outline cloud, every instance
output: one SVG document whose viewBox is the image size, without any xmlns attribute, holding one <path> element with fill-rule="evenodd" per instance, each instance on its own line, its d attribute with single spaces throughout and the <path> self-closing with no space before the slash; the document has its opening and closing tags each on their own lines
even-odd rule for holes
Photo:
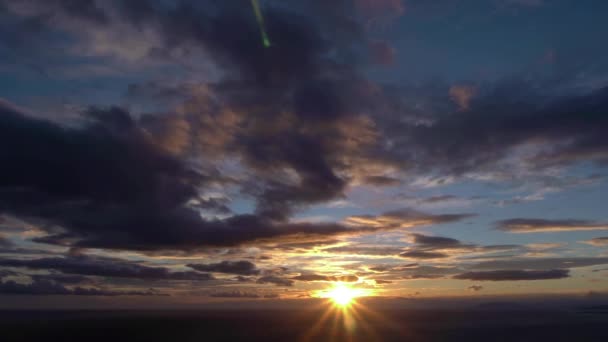
<svg viewBox="0 0 608 342">
<path fill-rule="evenodd" d="M 483 286 L 479 285 L 472 285 L 467 288 L 467 289 L 471 291 L 477 292 L 482 290 L 483 288 Z"/>
<path fill-rule="evenodd" d="M 604 257 L 589 258 L 581 257 L 571 257 L 569 258 L 518 258 L 502 260 L 494 260 L 481 262 L 470 266 L 471 269 L 480 270 L 485 270 L 489 269 L 496 270 L 520 269 L 535 270 L 570 268 L 584 267 L 598 265 L 608 264 L 608 258 Z"/>
<path fill-rule="evenodd" d="M 369 48 L 372 62 L 379 65 L 386 66 L 392 66 L 395 62 L 395 58 L 396 52 L 394 48 L 388 43 L 383 41 L 373 41 L 369 43 Z"/>
<path fill-rule="evenodd" d="M 606 230 L 608 230 L 608 223 L 585 220 L 564 219 L 556 220 L 529 218 L 514 218 L 496 222 L 498 229 L 513 233 L 535 233 L 550 232 L 573 231 Z"/>
<path fill-rule="evenodd" d="M 462 270 L 456 267 L 447 267 L 425 266 L 415 266 L 413 267 L 409 267 L 396 270 L 396 274 L 401 276 L 401 278 L 414 280 L 417 279 L 433 279 L 444 278 L 449 275 L 453 275 L 461 272 Z"/>
<path fill-rule="evenodd" d="M 415 259 L 434 259 L 445 258 L 449 257 L 449 255 L 445 253 L 420 250 L 409 250 L 411 251 L 407 251 L 400 254 L 398 255 L 404 258 Z"/>
<path fill-rule="evenodd" d="M 14 245 L 11 240 L 1 235 L 0 236 L 0 247 L 5 248 L 11 247 L 14 246 Z"/>
<path fill-rule="evenodd" d="M 256 275 L 260 273 L 260 270 L 256 268 L 256 265 L 251 262 L 247 261 L 223 261 L 219 263 L 209 264 L 187 264 L 187 266 L 194 269 L 198 271 L 207 272 L 213 272 L 233 274 L 242 275 L 246 276 L 249 275 Z"/>
<path fill-rule="evenodd" d="M 459 106 L 460 110 L 464 111 L 469 110 L 470 106 L 470 102 L 477 92 L 476 87 L 472 86 L 464 85 L 455 85 L 450 87 L 449 92 L 451 99 Z"/>
<path fill-rule="evenodd" d="M 420 234 L 413 233 L 409 235 L 412 237 L 414 243 L 422 245 L 426 247 L 451 247 L 455 246 L 460 245 L 460 241 L 455 239 L 451 238 L 436 236 L 431 236 Z"/>
<path fill-rule="evenodd" d="M 325 248 L 324 247 L 323 252 L 339 254 L 345 254 L 373 256 L 384 256 L 397 255 L 404 250 L 398 247 L 388 246 L 371 246 L 356 244 L 349 244 L 351 245 L 344 246 Z"/>
<path fill-rule="evenodd" d="M 355 5 L 360 14 L 361 15 L 366 17 L 370 20 L 377 20 L 383 18 L 395 17 L 404 14 L 405 10 L 405 4 L 403 0 L 354 0 Z"/>
<path fill-rule="evenodd" d="M 375 175 L 376 176 L 367 176 L 362 180 L 366 184 L 377 186 L 395 186 L 400 184 L 401 182 L 399 179 L 391 177 Z"/>
<path fill-rule="evenodd" d="M 266 276 L 258 278 L 256 282 L 256 283 L 261 284 L 269 284 L 267 283 L 273 284 L 279 286 L 289 286 L 287 287 L 293 286 L 293 280 L 292 280 L 270 275 L 271 276 Z"/>
<path fill-rule="evenodd" d="M 608 237 L 599 237 L 588 240 L 582 242 L 584 243 L 595 246 L 604 246 L 608 245 Z"/>
<path fill-rule="evenodd" d="M 455 200 L 459 199 L 457 198 L 459 197 L 452 195 L 441 195 L 437 196 L 434 196 L 422 199 L 421 202 L 424 203 L 434 203 L 445 202 Z"/>
<path fill-rule="evenodd" d="M 468 103 L 469 109 L 453 115 L 427 114 L 422 118 L 409 120 L 397 119 L 388 115 L 376 117 L 376 122 L 385 139 L 391 142 L 383 151 L 386 158 L 401 166 L 402 170 L 419 175 L 441 177 L 483 176 L 496 178 L 501 175 L 499 180 L 521 181 L 522 176 L 529 178 L 550 169 L 571 166 L 581 162 L 604 163 L 608 161 L 608 140 L 603 133 L 608 126 L 608 118 L 603 114 L 608 107 L 608 87 L 587 94 L 569 95 L 558 95 L 551 91 L 540 91 L 538 86 L 524 81 L 509 81 L 479 89 L 475 100 Z M 442 114 L 448 110 L 438 109 Z"/>
<path fill-rule="evenodd" d="M 6 267 L 20 267 L 33 269 L 54 270 L 69 274 L 107 277 L 128 278 L 147 280 L 178 280 L 201 281 L 208 281 L 214 279 L 210 274 L 190 271 L 171 271 L 167 268 L 161 267 L 153 267 L 141 265 L 134 262 L 111 258 L 80 256 L 74 257 L 72 256 L 63 258 L 53 257 L 27 260 L 13 259 L 0 259 L 0 265 Z"/>
<path fill-rule="evenodd" d="M 343 53 L 357 43 L 366 44 L 357 23 L 351 19 L 352 4 L 302 4 L 291 6 L 267 5 L 265 19 L 273 45 L 268 49 L 258 40 L 243 41 L 242 36 L 259 36 L 259 28 L 248 7 L 224 2 L 205 3 L 183 2 L 175 6 L 143 0 L 133 4 L 111 3 L 102 6 L 85 6 L 77 11 L 58 3 L 32 4 L 26 9 L 10 8 L 17 16 L 32 17 L 51 11 L 64 20 L 59 24 L 42 16 L 40 24 L 81 36 L 102 36 L 115 25 L 101 24 L 100 17 L 107 17 L 119 26 L 141 32 L 154 31 L 158 38 L 148 54 L 168 55 L 182 48 L 204 50 L 226 76 L 204 86 L 176 87 L 169 94 L 186 92 L 184 104 L 168 115 L 143 115 L 137 120 L 121 108 L 98 108 L 89 110 L 86 121 L 69 128 L 28 117 L 14 108 L 2 107 L 1 146 L 23 145 L 22 154 L 2 153 L 2 165 L 11 165 L 0 173 L 0 210 L 24 219 L 43 221 L 43 227 L 55 227 L 50 236 L 39 238 L 38 242 L 85 247 L 136 250 L 191 250 L 206 246 L 226 246 L 317 230 L 311 225 L 289 224 L 288 219 L 296 209 L 342 197 L 349 182 L 371 158 L 369 149 L 378 138 L 372 121 L 363 114 L 374 95 L 373 87 L 356 67 L 342 61 Z M 201 198 L 201 192 L 207 188 L 235 180 L 222 178 L 216 167 L 223 160 L 234 158 L 246 179 L 240 179 L 233 185 L 239 193 L 253 198 L 256 207 L 251 215 L 234 215 L 221 220 L 201 219 L 199 209 L 229 214 L 226 203 Z M 347 230 L 339 225 L 318 225 L 321 236 Z M 349 30 L 338 35 L 332 30 L 321 30 L 326 25 L 337 26 L 336 16 Z M 142 93 L 135 87 L 130 87 L 131 93 Z M 171 87 L 155 84 L 158 90 Z"/>
<path fill-rule="evenodd" d="M 35 280 L 28 284 L 23 284 L 10 280 L 8 281 L 0 282 L 0 294 L 21 295 L 67 295 L 90 296 L 163 296 L 165 295 L 152 290 L 144 291 L 111 291 L 95 288 L 86 288 L 82 287 L 68 288 L 60 284 L 54 282 L 43 280 Z"/>
<path fill-rule="evenodd" d="M 410 228 L 421 226 L 437 224 L 442 224 L 455 222 L 475 216 L 472 214 L 467 213 L 463 214 L 442 214 L 438 215 L 425 213 L 409 209 L 401 209 L 403 210 L 392 211 L 376 216 L 369 215 L 353 216 L 347 218 L 345 223 L 357 226 L 363 225 L 373 227 L 387 229 Z"/>
<path fill-rule="evenodd" d="M 454 279 L 458 279 L 480 281 L 513 281 L 536 280 L 560 279 L 569 277 L 569 271 L 562 269 L 555 269 L 551 270 L 505 270 L 470 272 L 460 274 L 453 276 Z"/>
<path fill-rule="evenodd" d="M 93 279 L 83 276 L 77 275 L 55 274 L 43 274 L 45 275 L 37 274 L 33 274 L 28 276 L 35 282 L 41 282 L 48 281 L 52 282 L 66 285 L 67 284 L 73 285 L 74 284 L 78 284 L 93 283 Z"/>
<path fill-rule="evenodd" d="M 223 298 L 260 298 L 260 295 L 256 293 L 252 292 L 248 292 L 236 290 L 231 290 L 233 291 L 221 291 L 213 292 L 209 295 L 210 297 Z"/>
<path fill-rule="evenodd" d="M 192 250 L 207 246 L 231 246 L 258 240 L 300 235 L 323 236 L 372 231 L 374 227 L 348 227 L 333 223 L 292 223 L 270 219 L 264 214 L 234 215 L 221 220 L 204 220 L 197 211 L 208 207 L 204 201 L 195 201 L 200 188 L 225 181 L 214 170 L 206 174 L 192 168 L 184 162 L 167 153 L 149 140 L 143 128 L 124 110 L 117 108 L 90 111 L 91 123 L 81 128 L 66 128 L 50 122 L 27 117 L 4 106 L 0 118 L 0 144 L 6 151 L 0 155 L 4 167 L 0 171 L 0 209 L 21 218 L 44 223 L 40 228 L 47 229 L 50 235 L 36 238 L 38 242 L 81 247 L 141 250 Z M 450 221 L 457 216 L 428 216 L 425 220 Z M 315 196 L 315 187 L 306 187 L 311 196 Z M 18 152 L 9 148 L 14 144 L 22 146 Z M 288 198 L 282 198 L 281 203 L 289 202 Z M 259 195 L 267 199 L 268 193 Z"/>
<path fill-rule="evenodd" d="M 316 274 L 301 274 L 301 275 L 290 278 L 297 281 L 312 282 L 317 282 L 315 281 L 324 282 L 356 282 L 360 279 L 354 275 L 342 275 L 332 276 Z"/>
<path fill-rule="evenodd" d="M 0 269 L 0 279 L 4 277 L 18 275 L 18 273 L 8 270 Z"/>
<path fill-rule="evenodd" d="M 384 285 L 393 283 L 393 282 L 389 280 L 375 279 L 374 280 L 375 284 L 378 285 Z"/>
</svg>

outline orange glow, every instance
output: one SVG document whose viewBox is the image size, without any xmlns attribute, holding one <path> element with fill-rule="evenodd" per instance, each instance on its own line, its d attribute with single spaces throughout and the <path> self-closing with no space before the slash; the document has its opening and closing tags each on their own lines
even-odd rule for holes
<svg viewBox="0 0 608 342">
<path fill-rule="evenodd" d="M 346 308 L 352 305 L 355 299 L 358 297 L 369 295 L 369 290 L 360 289 L 354 288 L 343 283 L 336 283 L 332 288 L 324 292 L 320 293 L 320 297 L 327 298 L 331 299 L 335 305 L 342 308 Z"/>
</svg>

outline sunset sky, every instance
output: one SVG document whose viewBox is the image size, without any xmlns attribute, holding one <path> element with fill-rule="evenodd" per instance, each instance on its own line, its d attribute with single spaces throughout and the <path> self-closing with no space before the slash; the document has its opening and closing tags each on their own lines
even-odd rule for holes
<svg viewBox="0 0 608 342">
<path fill-rule="evenodd" d="M 419 298 L 608 293 L 608 77 L 607 0 L 308 0 L 191 0 L 0 0 L 0 299 L 0 305 L 34 306 L 60 296 L 62 305 L 138 305 L 252 301 L 267 302 L 325 296 L 335 284 L 343 284 L 365 296 Z"/>
</svg>

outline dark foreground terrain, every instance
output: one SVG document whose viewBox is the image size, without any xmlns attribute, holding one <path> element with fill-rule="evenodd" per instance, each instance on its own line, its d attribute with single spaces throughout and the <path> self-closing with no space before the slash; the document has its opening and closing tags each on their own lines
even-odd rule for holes
<svg viewBox="0 0 608 342">
<path fill-rule="evenodd" d="M 401 341 L 608 341 L 608 315 L 605 310 L 594 309 L 570 311 L 506 310 L 490 310 L 482 308 L 462 311 L 450 310 L 398 310 L 370 311 L 358 310 L 356 314 L 333 312 L 327 315 L 325 309 L 316 308 L 299 310 L 276 309 L 264 310 L 167 311 L 150 312 L 124 311 L 45 311 L 41 312 L 13 311 L 0 312 L 0 341 L 80 341 L 84 342 L 101 341 L 174 341 L 179 342 L 196 341 Z"/>
</svg>

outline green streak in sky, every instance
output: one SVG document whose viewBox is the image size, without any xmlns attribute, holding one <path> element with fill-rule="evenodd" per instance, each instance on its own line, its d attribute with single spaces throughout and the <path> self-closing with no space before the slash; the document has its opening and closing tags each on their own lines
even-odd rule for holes
<svg viewBox="0 0 608 342">
<path fill-rule="evenodd" d="M 271 45 L 270 41 L 266 32 L 265 27 L 264 19 L 259 5 L 258 0 L 251 0 L 252 5 L 258 22 L 262 38 L 263 44 L 266 47 L 270 47 Z"/>
</svg>

